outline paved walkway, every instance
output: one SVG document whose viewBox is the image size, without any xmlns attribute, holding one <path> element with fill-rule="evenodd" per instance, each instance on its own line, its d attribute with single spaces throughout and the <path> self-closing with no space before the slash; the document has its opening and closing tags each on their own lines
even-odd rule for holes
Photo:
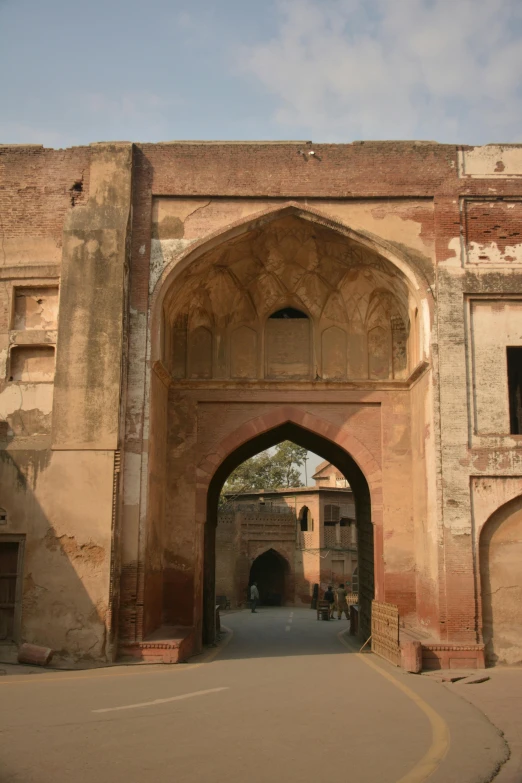
<svg viewBox="0 0 522 783">
<path fill-rule="evenodd" d="M 510 757 L 495 779 L 495 783 L 522 783 L 522 667 L 512 668 L 496 667 L 483 673 L 491 678 L 486 682 L 474 685 L 469 685 L 459 682 L 444 686 L 468 700 L 478 708 L 502 731 L 510 749 Z"/>
<path fill-rule="evenodd" d="M 234 633 L 212 663 L 191 663 L 172 667 L 148 666 L 113 667 L 105 670 L 4 677 L 0 679 L 0 783 L 91 783 L 145 783 L 174 779 L 189 783 L 204 783 L 224 780 L 230 783 L 294 782 L 419 783 L 429 777 L 430 783 L 485 783 L 507 755 L 504 740 L 481 713 L 451 691 L 426 678 L 406 674 L 369 655 L 359 655 L 342 645 L 337 634 L 348 626 L 346 621 L 317 622 L 312 610 L 280 608 L 230 614 L 223 621 Z"/>
</svg>

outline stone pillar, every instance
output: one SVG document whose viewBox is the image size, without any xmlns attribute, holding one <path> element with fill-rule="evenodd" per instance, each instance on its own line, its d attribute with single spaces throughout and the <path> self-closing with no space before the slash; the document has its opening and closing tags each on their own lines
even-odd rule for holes
<svg viewBox="0 0 522 783">
<path fill-rule="evenodd" d="M 74 475 L 75 491 L 61 496 L 61 513 L 68 518 L 70 526 L 82 527 L 82 537 L 98 544 L 93 574 L 93 587 L 89 594 L 99 634 L 104 638 L 99 651 L 89 652 L 95 657 L 114 658 L 118 584 L 117 520 L 119 509 L 119 489 L 124 345 L 127 301 L 127 278 L 132 186 L 132 143 L 109 143 L 91 145 L 89 195 L 86 205 L 72 207 L 64 227 L 52 432 L 52 451 L 60 453 L 68 474 Z M 87 531 L 82 524 L 86 509 L 95 508 L 95 524 Z M 88 567 L 90 546 L 82 546 L 78 568 Z"/>
</svg>

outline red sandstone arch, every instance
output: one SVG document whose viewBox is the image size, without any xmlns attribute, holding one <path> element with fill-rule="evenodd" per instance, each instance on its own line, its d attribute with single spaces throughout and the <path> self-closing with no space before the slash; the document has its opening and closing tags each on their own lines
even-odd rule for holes
<svg viewBox="0 0 522 783">
<path fill-rule="evenodd" d="M 351 456 L 365 477 L 369 487 L 372 507 L 372 520 L 374 525 L 382 526 L 382 474 L 380 466 L 367 447 L 347 428 L 338 428 L 333 424 L 303 409 L 291 406 L 281 406 L 275 410 L 245 422 L 216 445 L 211 452 L 204 456 L 197 467 L 197 484 L 198 490 L 196 512 L 198 521 L 204 523 L 206 516 L 206 495 L 211 480 L 220 464 L 229 456 L 243 445 L 257 436 L 290 422 L 318 436 L 339 446 Z"/>
<path fill-rule="evenodd" d="M 274 410 L 246 422 L 226 436 L 200 459 L 196 472 L 196 523 L 205 529 L 205 572 L 203 592 L 203 636 L 208 640 L 213 638 L 213 612 L 214 598 L 213 591 L 215 560 L 215 533 L 209 532 L 216 527 L 212 519 L 212 505 L 217 509 L 217 498 L 223 482 L 234 465 L 230 466 L 230 459 L 238 451 L 243 451 L 246 444 L 287 425 L 293 425 L 325 443 L 325 451 L 332 447 L 343 452 L 366 485 L 371 516 L 366 518 L 366 525 L 370 522 L 371 538 L 371 559 L 373 563 L 372 586 L 372 598 L 384 600 L 383 525 L 382 478 L 379 462 L 365 445 L 346 427 L 340 427 L 299 407 L 291 406 L 280 406 Z M 364 601 L 368 619 L 371 609 L 368 597 Z M 321 448 L 316 449 L 321 455 Z"/>
</svg>

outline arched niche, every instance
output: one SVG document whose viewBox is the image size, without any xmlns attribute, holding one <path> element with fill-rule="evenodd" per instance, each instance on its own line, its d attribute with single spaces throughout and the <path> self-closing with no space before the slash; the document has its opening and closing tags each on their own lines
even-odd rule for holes
<svg viewBox="0 0 522 783">
<path fill-rule="evenodd" d="M 323 331 L 321 337 L 322 373 L 322 377 L 327 380 L 341 380 L 346 378 L 347 362 L 347 336 L 345 330 L 336 326 L 331 326 Z"/>
<path fill-rule="evenodd" d="M 207 379 L 212 378 L 212 331 L 208 328 L 203 326 L 199 326 L 189 333 L 188 354 L 188 374 L 190 378 L 199 379 Z"/>
<path fill-rule="evenodd" d="M 243 325 L 233 330 L 230 339 L 230 374 L 232 378 L 241 379 L 254 379 L 258 376 L 257 339 L 257 333 L 254 329 Z"/>
<path fill-rule="evenodd" d="M 383 326 L 376 326 L 368 331 L 368 340 L 367 344 L 369 376 L 370 380 L 388 380 L 391 376 L 392 365 L 391 362 L 391 330 Z"/>
<path fill-rule="evenodd" d="M 310 532 L 312 528 L 311 524 L 312 520 L 309 508 L 305 505 L 300 509 L 298 517 L 298 521 L 301 532 Z"/>
<path fill-rule="evenodd" d="M 489 518 L 481 532 L 479 543 L 479 551 L 482 611 L 482 628 L 486 660 L 490 664 L 501 663 L 513 665 L 522 664 L 522 497 L 518 497 L 501 507 Z"/>
<path fill-rule="evenodd" d="M 287 307 L 274 311 L 266 321 L 265 330 L 265 359 L 266 377 L 270 379 L 290 379 L 309 378 L 311 374 L 311 323 L 306 313 L 293 307 Z"/>
</svg>

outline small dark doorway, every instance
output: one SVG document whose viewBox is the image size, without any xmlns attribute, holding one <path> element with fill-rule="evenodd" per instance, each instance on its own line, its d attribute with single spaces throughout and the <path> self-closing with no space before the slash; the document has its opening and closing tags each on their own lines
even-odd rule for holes
<svg viewBox="0 0 522 783">
<path fill-rule="evenodd" d="M 288 569 L 288 564 L 285 558 L 278 553 L 274 549 L 270 549 L 256 558 L 251 566 L 249 584 L 257 583 L 260 596 L 260 604 L 267 606 L 279 606 L 283 605 L 285 601 L 286 585 L 286 580 Z"/>
</svg>

